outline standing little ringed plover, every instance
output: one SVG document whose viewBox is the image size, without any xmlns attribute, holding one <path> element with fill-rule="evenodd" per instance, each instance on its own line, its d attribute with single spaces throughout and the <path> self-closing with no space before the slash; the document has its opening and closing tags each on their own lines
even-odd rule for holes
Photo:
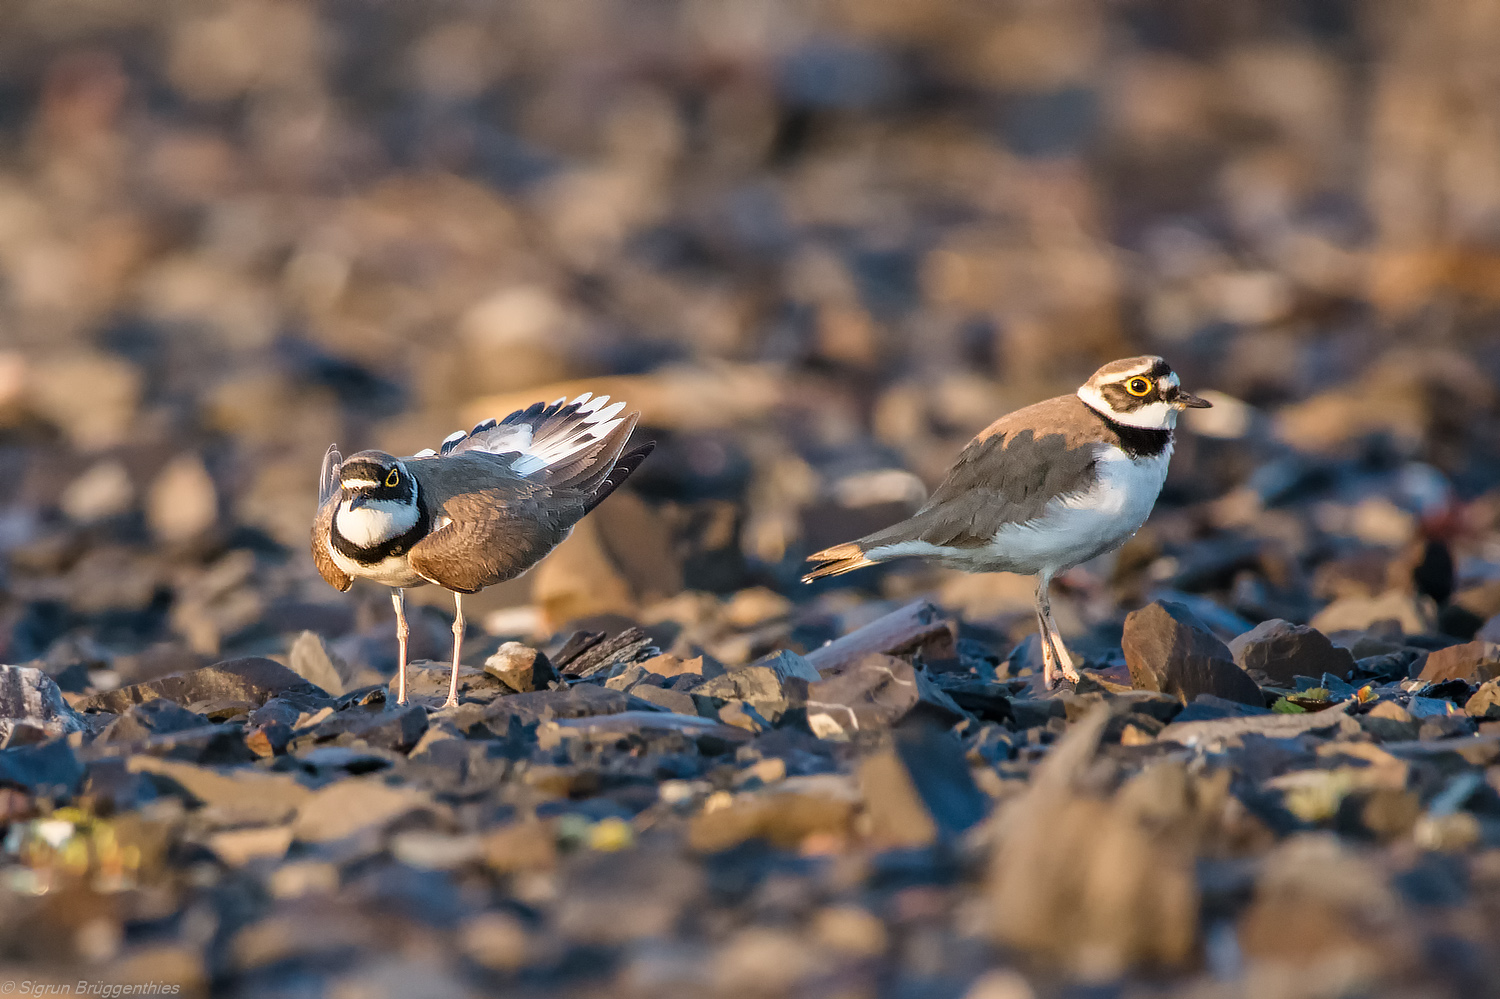
<svg viewBox="0 0 1500 999">
<path fill-rule="evenodd" d="M 406 703 L 407 625 L 404 614 L 404 588 L 432 582 L 455 593 L 453 662 L 447 706 L 456 705 L 464 621 L 461 596 L 521 575 L 562 542 L 577 522 L 622 483 L 655 447 L 651 441 L 624 451 L 640 413 L 620 414 L 626 404 L 584 394 L 572 400 L 541 403 L 448 437 L 439 448 L 400 459 L 377 449 L 362 451 L 344 460 L 334 446 L 325 454 L 320 481 L 320 506 L 311 535 L 312 554 L 322 578 L 341 591 L 349 590 L 355 578 L 367 578 L 393 588 L 399 654 L 398 703 Z"/>
<path fill-rule="evenodd" d="M 1079 676 L 1052 618 L 1047 589 L 1054 575 L 1120 546 L 1138 530 L 1152 510 L 1166 476 L 1178 413 L 1185 408 L 1207 408 L 1211 403 L 1184 390 L 1164 359 L 1147 354 L 1105 364 L 1075 393 L 1049 399 L 1005 415 L 977 435 L 967 446 L 928 502 L 909 519 L 856 541 L 830 547 L 809 557 L 816 565 L 803 581 L 834 575 L 903 556 L 919 556 L 970 571 L 1004 571 L 1037 575 L 1036 612 L 1041 636 L 1045 683 L 1052 688 L 1062 675 L 1076 682 Z"/>
</svg>

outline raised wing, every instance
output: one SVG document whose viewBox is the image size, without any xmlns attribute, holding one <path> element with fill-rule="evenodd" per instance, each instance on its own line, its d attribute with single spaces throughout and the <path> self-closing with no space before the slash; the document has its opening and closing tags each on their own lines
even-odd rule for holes
<svg viewBox="0 0 1500 999">
<path fill-rule="evenodd" d="M 337 444 L 331 444 L 323 459 L 320 473 L 319 486 L 319 506 L 322 507 L 338 488 L 339 476 L 339 471 L 342 461 L 342 455 L 337 449 Z"/>
<path fill-rule="evenodd" d="M 537 478 L 557 485 L 571 480 L 570 472 L 581 466 L 589 466 L 606 454 L 612 462 L 638 419 L 638 413 L 620 415 L 626 404 L 622 401 L 607 406 L 610 397 L 585 393 L 570 401 L 559 399 L 549 403 L 538 403 L 498 420 L 486 420 L 467 432 L 459 431 L 445 439 L 436 454 L 446 456 L 472 451 L 508 456 L 510 468 L 517 476 Z M 434 452 L 426 451 L 413 457 L 430 457 Z"/>
</svg>

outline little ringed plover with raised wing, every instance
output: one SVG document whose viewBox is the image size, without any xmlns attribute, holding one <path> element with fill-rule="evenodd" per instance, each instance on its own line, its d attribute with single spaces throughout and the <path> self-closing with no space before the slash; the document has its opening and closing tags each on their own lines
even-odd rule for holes
<svg viewBox="0 0 1500 999">
<path fill-rule="evenodd" d="M 334 446 L 325 455 L 320 480 L 320 503 L 310 542 L 319 574 L 338 590 L 347 591 L 355 578 L 366 578 L 393 588 L 399 654 L 398 703 L 405 703 L 408 627 L 404 613 L 404 588 L 434 583 L 454 592 L 453 659 L 447 706 L 456 705 L 464 622 L 462 596 L 523 574 L 566 538 L 575 524 L 632 474 L 655 446 L 650 441 L 624 451 L 640 413 L 621 414 L 626 404 L 587 394 L 540 404 L 450 435 L 439 448 L 400 458 L 373 449 L 343 458 Z"/>
</svg>

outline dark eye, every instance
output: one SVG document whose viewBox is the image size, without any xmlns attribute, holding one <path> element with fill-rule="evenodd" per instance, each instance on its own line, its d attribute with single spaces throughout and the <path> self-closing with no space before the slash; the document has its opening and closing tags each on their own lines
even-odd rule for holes
<svg viewBox="0 0 1500 999">
<path fill-rule="evenodd" d="M 385 486 L 389 488 L 393 488 L 399 483 L 400 479 L 399 471 L 393 468 L 388 474 L 385 480 Z"/>
<path fill-rule="evenodd" d="M 1151 383 L 1148 379 L 1141 377 L 1135 377 L 1130 379 L 1126 384 L 1127 391 L 1133 396 L 1142 397 L 1148 394 L 1151 390 Z"/>
</svg>

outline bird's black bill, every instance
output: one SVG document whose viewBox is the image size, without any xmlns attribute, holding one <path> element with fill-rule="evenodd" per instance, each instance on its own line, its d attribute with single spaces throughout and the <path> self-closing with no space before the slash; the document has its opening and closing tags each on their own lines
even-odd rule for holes
<svg viewBox="0 0 1500 999">
<path fill-rule="evenodd" d="M 1208 400 L 1204 399 L 1184 390 L 1180 390 L 1173 400 L 1174 405 L 1183 408 L 1201 409 L 1212 408 L 1212 403 Z"/>
<path fill-rule="evenodd" d="M 362 493 L 355 493 L 350 499 L 348 503 L 348 509 L 353 510 L 358 509 L 366 504 L 369 498 L 368 494 Z"/>
</svg>

